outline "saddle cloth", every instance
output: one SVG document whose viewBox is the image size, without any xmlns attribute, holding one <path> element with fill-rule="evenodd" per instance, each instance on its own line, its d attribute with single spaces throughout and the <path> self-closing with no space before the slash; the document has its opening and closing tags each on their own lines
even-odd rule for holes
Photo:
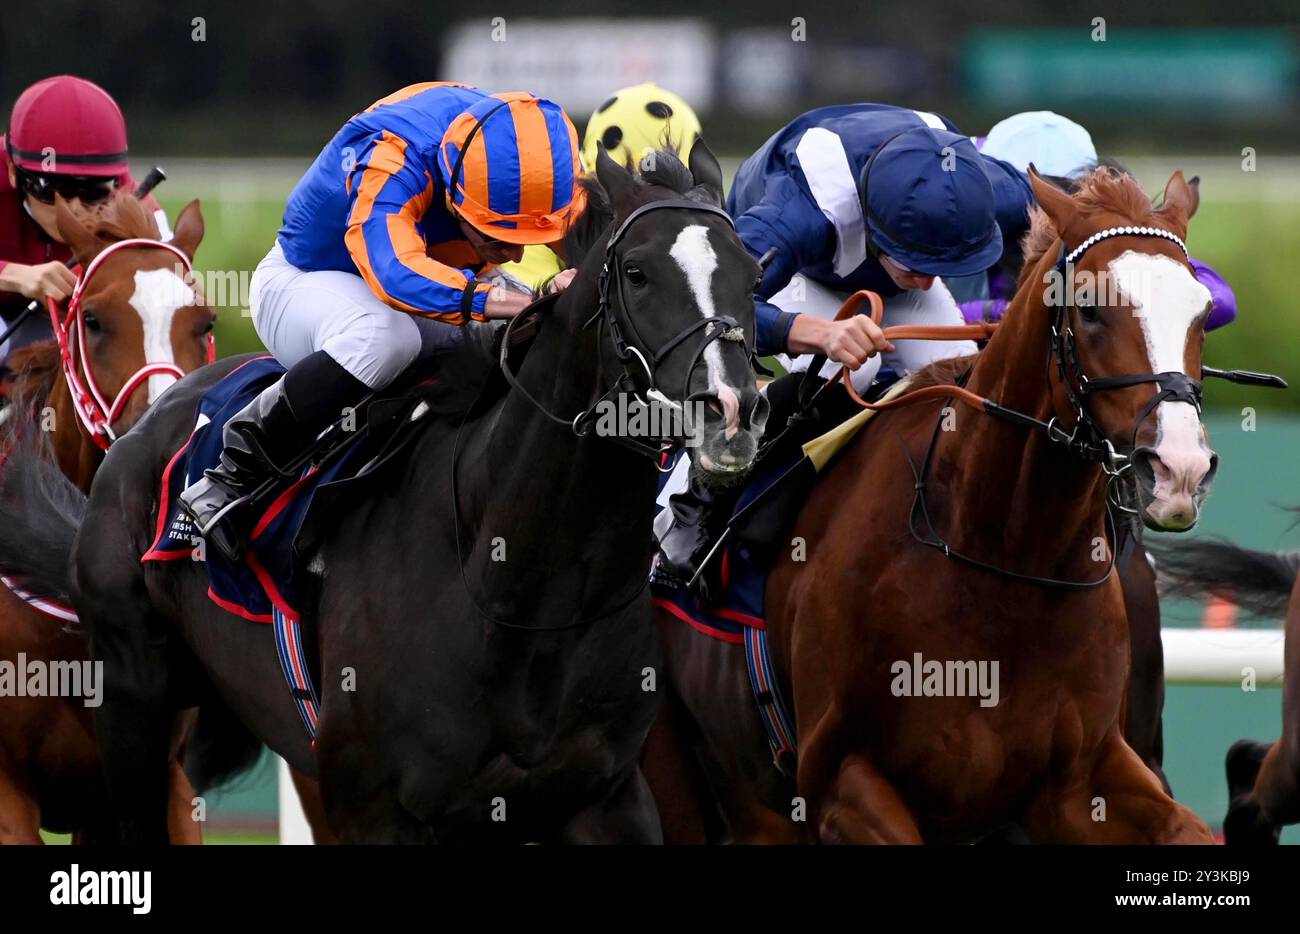
<svg viewBox="0 0 1300 934">
<path fill-rule="evenodd" d="M 829 428 L 824 426 L 815 436 L 801 444 L 775 445 L 763 454 L 734 505 L 721 555 L 722 593 L 709 605 L 704 605 L 695 593 L 654 582 L 652 588 L 656 605 L 703 634 L 725 642 L 743 643 L 745 628 L 765 629 L 764 594 L 768 575 L 782 549 L 799 547 L 785 535 L 820 473 L 876 413 L 865 408 Z M 658 529 L 667 517 L 668 496 L 685 487 L 690 461 L 682 456 L 662 487 L 658 499 L 660 511 Z M 889 399 L 905 391 L 910 381 L 905 379 L 893 384 L 880 398 Z"/>
<path fill-rule="evenodd" d="M 272 623 L 276 610 L 291 620 L 298 620 L 301 563 L 294 546 L 315 502 L 327 491 L 358 480 L 381 456 L 386 457 L 411 439 L 432 412 L 421 391 L 435 382 L 414 375 L 392 394 L 372 398 L 358 407 L 348 439 L 303 467 L 296 478 L 253 507 L 254 511 L 245 564 L 229 564 L 213 549 L 200 548 L 201 540 L 189 516 L 177 503 L 180 492 L 218 462 L 226 423 L 259 393 L 281 377 L 286 370 L 270 356 L 260 356 L 243 363 L 202 395 L 198 405 L 194 431 L 169 461 L 162 475 L 155 538 L 141 561 L 204 560 L 210 579 L 208 598 L 227 611 L 256 623 Z"/>
</svg>

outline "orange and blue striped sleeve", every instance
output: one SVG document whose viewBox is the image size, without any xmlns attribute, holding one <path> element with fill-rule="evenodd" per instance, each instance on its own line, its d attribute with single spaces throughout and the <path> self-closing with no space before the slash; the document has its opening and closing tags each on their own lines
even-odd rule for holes
<svg viewBox="0 0 1300 934">
<path fill-rule="evenodd" d="M 356 267 L 377 297 L 395 309 L 456 324 L 484 319 L 484 308 L 490 284 L 476 281 L 472 271 L 443 264 L 426 255 L 427 243 L 417 225 L 431 205 L 434 187 L 432 178 L 409 150 L 405 140 L 385 130 L 353 168 L 348 178 L 350 205 L 345 242 Z"/>
</svg>

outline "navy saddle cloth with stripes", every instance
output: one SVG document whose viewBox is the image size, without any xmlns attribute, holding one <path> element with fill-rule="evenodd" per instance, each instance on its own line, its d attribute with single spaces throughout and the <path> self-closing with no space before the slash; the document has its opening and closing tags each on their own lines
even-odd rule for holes
<svg viewBox="0 0 1300 934">
<path fill-rule="evenodd" d="M 422 390 L 437 382 L 414 373 L 391 393 L 360 404 L 348 423 L 341 422 L 332 429 L 340 442 L 326 445 L 295 474 L 251 505 L 253 520 L 244 564 L 228 564 L 214 549 L 200 549 L 200 538 L 188 514 L 178 505 L 179 492 L 219 461 L 225 424 L 259 393 L 282 376 L 285 368 L 270 356 L 258 356 L 242 364 L 204 393 L 199 402 L 193 433 L 170 460 L 162 476 L 155 538 L 143 561 L 204 560 L 210 577 L 209 597 L 221 607 L 248 620 L 271 624 L 275 608 L 291 619 L 298 619 L 301 563 L 294 547 L 311 511 L 326 492 L 360 481 L 379 465 L 404 450 L 433 412 L 422 398 Z"/>
</svg>

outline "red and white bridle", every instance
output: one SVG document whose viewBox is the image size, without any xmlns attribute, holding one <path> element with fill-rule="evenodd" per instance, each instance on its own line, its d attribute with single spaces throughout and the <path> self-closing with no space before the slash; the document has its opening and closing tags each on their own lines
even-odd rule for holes
<svg viewBox="0 0 1300 934">
<path fill-rule="evenodd" d="M 187 275 L 193 272 L 191 260 L 183 251 L 169 243 L 150 239 L 136 238 L 115 242 L 96 255 L 81 275 L 67 306 L 66 312 L 61 316 L 58 304 L 51 299 L 48 304 L 53 330 L 59 346 L 62 369 L 69 387 L 77 416 L 93 442 L 103 451 L 117 438 L 111 426 L 119 417 L 134 393 L 153 375 L 170 375 L 179 380 L 186 374 L 172 362 L 147 361 L 128 378 L 111 403 L 107 401 L 96 380 L 87 355 L 82 297 L 88 284 L 104 261 L 118 250 L 135 247 L 165 249 L 176 256 Z M 207 346 L 206 363 L 216 360 L 215 336 L 210 332 L 206 339 Z"/>
</svg>

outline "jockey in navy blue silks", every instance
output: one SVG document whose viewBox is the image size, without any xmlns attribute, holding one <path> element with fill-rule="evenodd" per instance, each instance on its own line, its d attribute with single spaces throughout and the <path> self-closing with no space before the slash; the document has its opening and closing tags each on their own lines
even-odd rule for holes
<svg viewBox="0 0 1300 934">
<path fill-rule="evenodd" d="M 760 354 L 776 354 L 790 372 L 806 370 L 816 353 L 829 358 L 820 376 L 831 377 L 841 364 L 850 367 L 856 388 L 864 392 L 885 365 L 902 376 L 939 359 L 976 352 L 973 341 L 905 341 L 894 347 L 868 317 L 860 315 L 839 323 L 832 319 L 847 296 L 858 289 L 876 290 L 884 300 L 883 325 L 962 325 L 964 315 L 940 277 L 964 277 L 982 273 L 999 263 L 1005 242 L 1014 244 L 1026 229 L 1033 196 L 1027 176 L 1009 164 L 981 154 L 948 120 L 933 114 L 880 104 L 849 104 L 807 112 L 774 135 L 739 167 L 727 203 L 743 243 L 756 259 L 774 249 L 757 290 L 757 346 Z M 706 526 L 713 495 L 694 479 L 687 490 L 669 498 L 674 520 L 661 539 L 660 580 L 683 581 L 694 577 L 714 538 Z"/>
<path fill-rule="evenodd" d="M 887 298 L 885 311 L 924 307 L 925 323 L 963 323 L 960 314 L 944 315 L 946 291 L 934 277 L 972 275 L 992 267 L 1001 255 L 1004 238 L 1013 243 L 1027 228 L 1027 209 L 1034 202 L 1027 177 L 1008 164 L 981 154 L 949 121 L 935 115 L 887 105 L 857 104 L 821 108 L 803 115 L 774 135 L 739 168 L 727 203 L 743 242 L 754 257 L 777 248 L 758 289 L 758 345 L 761 353 L 824 352 L 827 332 L 797 321 L 801 313 L 822 316 L 820 303 L 779 298 L 800 277 L 817 291 L 846 294 L 866 287 Z M 950 357 L 956 349 L 939 344 L 923 349 L 930 357 Z M 866 358 L 831 352 L 833 362 L 862 365 Z M 890 301 L 911 292 L 926 293 L 937 289 L 936 298 Z M 903 359 L 903 370 L 916 370 L 918 361 Z"/>
</svg>

